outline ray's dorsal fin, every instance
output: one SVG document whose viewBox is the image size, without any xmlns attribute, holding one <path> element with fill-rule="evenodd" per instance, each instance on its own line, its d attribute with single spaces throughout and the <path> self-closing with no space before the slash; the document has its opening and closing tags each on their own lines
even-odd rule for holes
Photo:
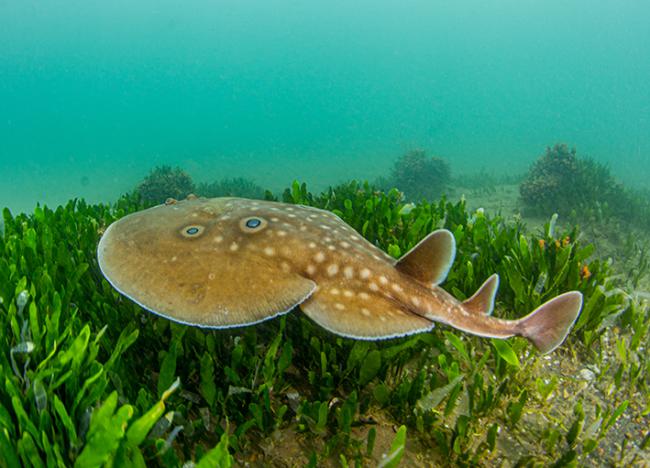
<svg viewBox="0 0 650 468">
<path fill-rule="evenodd" d="M 441 229 L 431 233 L 399 259 L 395 267 L 400 272 L 407 275 L 420 282 L 430 286 L 439 284 L 444 281 L 450 269 L 454 259 L 456 251 L 455 240 L 453 235 L 449 230 Z"/>
<path fill-rule="evenodd" d="M 483 315 L 491 315 L 494 308 L 495 297 L 499 284 L 499 277 L 497 274 L 493 274 L 486 280 L 480 288 L 476 291 L 474 295 L 469 298 L 462 303 L 464 309 L 472 314 Z"/>
</svg>

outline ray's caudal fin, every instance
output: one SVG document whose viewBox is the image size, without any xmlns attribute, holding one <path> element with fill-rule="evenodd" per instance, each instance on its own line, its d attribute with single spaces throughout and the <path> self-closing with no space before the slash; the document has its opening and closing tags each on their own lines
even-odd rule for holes
<svg viewBox="0 0 650 468">
<path fill-rule="evenodd" d="M 582 305 L 582 294 L 577 291 L 570 291 L 554 298 L 543 304 L 528 315 L 516 321 L 517 334 L 526 338 L 543 354 L 549 353 L 559 346 L 564 341 L 580 312 Z"/>
</svg>

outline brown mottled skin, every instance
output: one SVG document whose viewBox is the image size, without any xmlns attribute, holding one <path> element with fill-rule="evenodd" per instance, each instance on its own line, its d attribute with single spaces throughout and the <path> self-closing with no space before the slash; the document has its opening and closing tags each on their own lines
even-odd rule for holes
<svg viewBox="0 0 650 468">
<path fill-rule="evenodd" d="M 332 213 L 305 206 L 232 198 L 203 199 L 191 196 L 182 201 L 169 200 L 166 204 L 126 216 L 109 227 L 100 241 L 98 255 L 101 271 L 115 288 L 150 311 L 180 322 L 206 327 L 222 328 L 252 324 L 289 311 L 299 304 L 303 312 L 326 329 L 338 334 L 359 339 L 379 339 L 427 331 L 440 322 L 477 335 L 501 338 L 517 335 L 526 336 L 544 352 L 550 351 L 562 341 L 580 310 L 581 298 L 578 293 L 567 293 L 561 308 L 548 306 L 553 314 L 540 313 L 533 324 L 532 315 L 516 321 L 501 320 L 488 316 L 499 279 L 491 276 L 474 301 L 462 303 L 436 285 L 444 278 L 454 256 L 453 236 L 447 231 L 435 231 L 398 262 L 367 241 Z"/>
</svg>

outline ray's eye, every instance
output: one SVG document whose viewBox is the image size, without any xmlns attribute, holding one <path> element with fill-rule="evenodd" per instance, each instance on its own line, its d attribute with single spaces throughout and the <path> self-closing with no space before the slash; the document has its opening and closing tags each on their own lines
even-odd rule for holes
<svg viewBox="0 0 650 468">
<path fill-rule="evenodd" d="M 245 233 L 256 233 L 264 229 L 269 224 L 263 217 L 252 216 L 241 219 L 239 225 L 241 230 Z"/>
<path fill-rule="evenodd" d="M 261 220 L 257 218 L 250 218 L 245 222 L 246 227 L 253 229 L 259 227 L 261 224 Z"/>
<path fill-rule="evenodd" d="M 188 238 L 194 238 L 198 237 L 203 233 L 204 229 L 204 227 L 199 225 L 192 225 L 184 227 L 180 230 L 180 233 L 183 237 Z"/>
</svg>

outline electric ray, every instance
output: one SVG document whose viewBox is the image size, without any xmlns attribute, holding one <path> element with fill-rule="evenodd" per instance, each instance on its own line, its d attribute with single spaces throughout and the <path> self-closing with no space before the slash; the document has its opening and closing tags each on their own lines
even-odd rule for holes
<svg viewBox="0 0 650 468">
<path fill-rule="evenodd" d="M 455 256 L 454 236 L 447 229 L 433 232 L 397 261 L 363 238 L 333 213 L 306 206 L 233 198 L 204 199 L 191 196 L 182 201 L 168 200 L 165 204 L 125 216 L 108 227 L 98 246 L 98 261 L 103 275 L 117 290 L 149 311 L 181 323 L 203 327 L 224 328 L 254 324 L 288 312 L 297 306 L 310 318 L 331 332 L 356 339 L 376 340 L 429 331 L 438 322 L 483 337 L 506 338 L 517 335 L 527 338 L 544 354 L 562 344 L 582 307 L 582 294 L 574 290 L 555 297 L 521 319 L 505 320 L 491 316 L 499 277 L 493 274 L 472 297 L 461 302 L 438 286 L 445 278 Z"/>
</svg>

